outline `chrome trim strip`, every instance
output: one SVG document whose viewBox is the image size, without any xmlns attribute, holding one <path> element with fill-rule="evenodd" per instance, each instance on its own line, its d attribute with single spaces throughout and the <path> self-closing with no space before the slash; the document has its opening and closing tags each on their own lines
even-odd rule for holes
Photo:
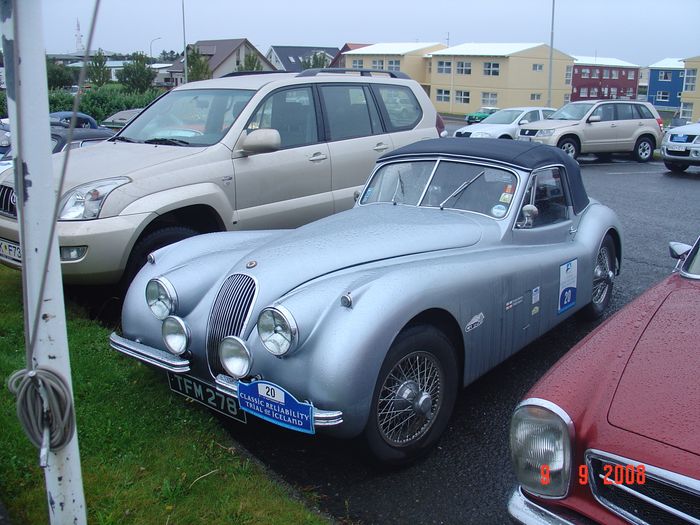
<svg viewBox="0 0 700 525">
<path fill-rule="evenodd" d="M 175 356 L 168 352 L 141 344 L 122 337 L 113 332 L 110 336 L 110 346 L 114 349 L 126 355 L 137 359 L 147 364 L 175 373 L 181 373 L 188 372 L 190 368 L 189 360 L 182 359 Z"/>
<path fill-rule="evenodd" d="M 510 498 L 507 506 L 510 517 L 518 523 L 525 525 L 591 525 L 594 523 L 587 518 L 582 516 L 574 516 L 572 511 L 567 512 L 567 518 L 558 515 L 548 509 L 529 499 L 522 491 L 519 485 L 514 491 Z"/>
<path fill-rule="evenodd" d="M 570 443 L 570 452 L 572 456 L 569 458 L 569 482 L 565 493 L 560 496 L 550 496 L 539 494 L 533 494 L 542 499 L 562 499 L 567 497 L 571 490 L 573 477 L 572 472 L 573 460 L 573 456 L 575 445 L 575 426 L 573 421 L 569 415 L 560 407 L 554 403 L 545 399 L 537 398 L 527 398 L 519 403 L 513 412 L 524 406 L 538 406 L 546 409 L 552 412 L 560 418 L 565 424 L 568 430 Z"/>
<path fill-rule="evenodd" d="M 313 407 L 314 426 L 333 426 L 341 424 L 343 422 L 342 411 L 334 411 L 324 410 Z M 217 390 L 227 395 L 238 398 L 238 381 L 230 377 L 223 374 L 220 374 L 215 377 L 215 382 Z"/>
<path fill-rule="evenodd" d="M 596 459 L 625 466 L 631 464 L 644 465 L 646 477 L 669 486 L 683 492 L 700 497 L 700 481 L 683 475 L 618 455 L 594 449 L 587 449 L 584 456 L 589 471 L 593 471 L 591 460 Z M 700 519 L 688 515 L 661 502 L 657 501 L 626 486 L 612 484 L 611 488 L 618 488 L 639 499 L 684 520 L 696 525 L 700 525 Z M 611 502 L 599 494 L 598 485 L 592 482 L 592 476 L 589 485 L 594 498 L 602 505 L 634 524 L 646 525 L 646 522 L 624 509 Z"/>
</svg>

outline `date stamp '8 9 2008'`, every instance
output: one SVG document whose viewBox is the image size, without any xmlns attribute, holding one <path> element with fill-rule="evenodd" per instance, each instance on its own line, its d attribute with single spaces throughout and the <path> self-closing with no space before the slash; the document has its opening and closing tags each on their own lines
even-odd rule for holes
<svg viewBox="0 0 700 525">
<path fill-rule="evenodd" d="M 604 485 L 644 485 L 646 481 L 645 465 L 623 465 L 603 464 L 603 472 L 599 475 L 602 479 Z M 578 467 L 578 483 L 585 486 L 589 481 L 589 472 L 588 465 L 583 464 Z M 549 465 L 545 464 L 540 467 L 540 484 L 547 485 L 551 482 Z"/>
</svg>

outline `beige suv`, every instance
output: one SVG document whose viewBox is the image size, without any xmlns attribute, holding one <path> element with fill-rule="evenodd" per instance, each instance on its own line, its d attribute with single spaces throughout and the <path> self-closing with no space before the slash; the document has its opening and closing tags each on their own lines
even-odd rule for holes
<svg viewBox="0 0 700 525">
<path fill-rule="evenodd" d="M 353 206 L 355 191 L 361 188 L 380 154 L 419 140 L 438 137 L 445 127 L 421 86 L 402 73 L 350 72 L 311 70 L 302 73 L 234 74 L 229 77 L 185 84 L 156 100 L 108 142 L 72 152 L 59 208 L 58 236 L 64 281 L 74 283 L 128 283 L 145 261 L 149 252 L 197 233 L 230 230 L 292 228 Z M 21 258 L 12 169 L 0 174 L 0 263 L 20 268 Z M 61 157 L 55 158 L 54 173 L 58 173 Z"/>
<path fill-rule="evenodd" d="M 638 162 L 647 162 L 652 158 L 654 149 L 660 146 L 663 134 L 663 122 L 656 110 L 649 102 L 617 101 L 580 101 L 568 103 L 544 120 L 522 126 L 517 139 L 557 146 L 574 158 L 583 153 L 594 153 L 601 157 L 614 153 L 631 153 Z"/>
</svg>

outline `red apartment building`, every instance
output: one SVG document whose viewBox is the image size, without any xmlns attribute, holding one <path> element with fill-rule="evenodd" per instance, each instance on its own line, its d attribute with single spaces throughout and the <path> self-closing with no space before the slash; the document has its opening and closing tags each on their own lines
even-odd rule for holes
<svg viewBox="0 0 700 525">
<path fill-rule="evenodd" d="M 614 58 L 578 56 L 574 56 L 574 63 L 572 67 L 571 81 L 572 89 L 570 100 L 621 99 L 633 100 L 637 98 L 637 92 L 640 70 L 639 66 Z"/>
</svg>

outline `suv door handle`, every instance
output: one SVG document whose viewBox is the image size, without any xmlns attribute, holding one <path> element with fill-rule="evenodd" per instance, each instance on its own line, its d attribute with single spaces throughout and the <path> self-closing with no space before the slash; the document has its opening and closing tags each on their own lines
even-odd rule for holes
<svg viewBox="0 0 700 525">
<path fill-rule="evenodd" d="M 320 152 L 315 152 L 309 159 L 309 161 L 314 162 L 321 161 L 327 159 L 327 155 L 324 154 Z"/>
<path fill-rule="evenodd" d="M 386 150 L 390 147 L 387 144 L 383 143 L 378 143 L 373 149 L 378 152 L 381 152 Z"/>
</svg>

